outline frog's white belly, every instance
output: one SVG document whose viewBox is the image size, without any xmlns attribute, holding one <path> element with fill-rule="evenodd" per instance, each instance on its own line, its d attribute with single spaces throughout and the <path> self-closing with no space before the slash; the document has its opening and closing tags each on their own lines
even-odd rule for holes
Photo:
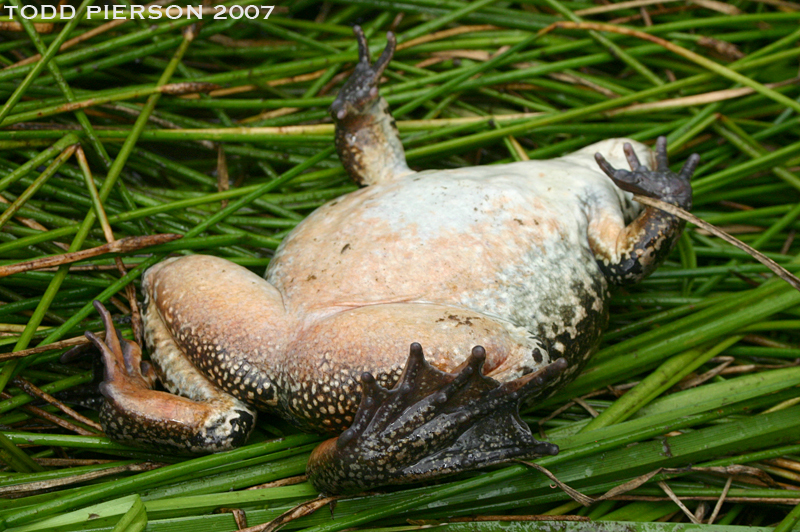
<svg viewBox="0 0 800 532">
<path fill-rule="evenodd" d="M 579 152 L 568 157 L 544 162 L 533 161 L 496 168 L 486 167 L 416 173 L 394 182 L 364 188 L 324 205 L 287 237 L 268 271 L 268 279 L 283 295 L 288 310 L 324 315 L 350 308 L 386 303 L 436 303 L 474 310 L 553 338 L 564 333 L 573 338 L 587 311 L 602 313 L 608 289 L 591 251 L 587 236 L 588 219 L 599 210 L 623 220 L 620 192 Z"/>
</svg>

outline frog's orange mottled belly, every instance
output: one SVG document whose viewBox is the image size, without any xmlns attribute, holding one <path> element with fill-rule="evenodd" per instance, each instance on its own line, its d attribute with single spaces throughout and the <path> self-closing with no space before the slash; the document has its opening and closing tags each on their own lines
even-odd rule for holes
<svg viewBox="0 0 800 532">
<path fill-rule="evenodd" d="M 365 368 L 375 372 L 383 385 L 392 386 L 405 359 L 405 346 L 414 341 L 421 343 L 436 365 L 450 372 L 474 345 L 483 344 L 491 356 L 488 371 L 501 381 L 516 378 L 563 355 L 571 360 L 564 378 L 572 378 L 595 347 L 606 320 L 608 288 L 588 245 L 586 221 L 576 201 L 553 200 L 506 180 L 455 182 L 440 177 L 429 182 L 362 189 L 322 208 L 287 239 L 270 267 L 268 279 L 282 294 L 288 312 L 306 316 L 307 324 L 287 360 L 286 374 L 304 376 L 278 387 L 296 390 L 281 404 L 297 418 L 301 410 L 296 398 L 316 395 L 306 380 L 320 388 L 340 388 L 357 403 L 358 387 L 355 377 Z M 496 331 L 490 335 L 446 320 L 460 309 L 471 314 L 473 326 L 483 319 Z M 379 366 L 367 368 L 360 353 L 367 349 L 383 360 Z M 541 338 L 545 343 L 544 359 L 532 355 Z M 346 426 L 348 416 L 343 414 L 341 426 Z M 339 381 L 327 383 L 333 374 Z"/>
<path fill-rule="evenodd" d="M 547 196 L 575 195 L 573 190 L 549 190 L 543 186 L 520 186 L 518 174 L 484 181 L 456 176 L 450 179 L 439 177 L 429 179 L 423 174 L 396 184 L 359 190 L 322 208 L 286 240 L 270 268 L 268 279 L 283 295 L 287 307 L 314 313 L 383 303 L 426 302 L 468 308 L 522 325 L 530 325 L 541 303 L 551 311 L 554 300 L 566 298 L 565 305 L 578 303 L 574 291 L 586 292 L 599 282 L 600 274 L 588 245 L 585 219 L 576 200 L 564 202 L 564 198 Z"/>
</svg>

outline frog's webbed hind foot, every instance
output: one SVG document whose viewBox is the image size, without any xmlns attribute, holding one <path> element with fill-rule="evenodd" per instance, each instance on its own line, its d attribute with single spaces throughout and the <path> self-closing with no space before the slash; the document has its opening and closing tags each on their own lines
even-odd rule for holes
<svg viewBox="0 0 800 532">
<path fill-rule="evenodd" d="M 115 328 L 110 314 L 100 302 L 95 301 L 94 306 L 101 315 L 105 329 L 105 338 L 101 339 L 87 330 L 86 335 L 101 353 L 104 364 L 104 378 L 100 385 L 100 390 L 105 400 L 100 412 L 100 421 L 106 434 L 114 440 L 135 445 L 164 448 L 193 453 L 219 451 L 242 445 L 254 426 L 255 414 L 251 409 L 236 399 L 221 392 L 203 403 L 152 389 L 156 379 L 155 372 L 150 364 L 141 360 L 141 350 L 138 344 L 123 338 Z"/>
<path fill-rule="evenodd" d="M 396 39 L 393 33 L 387 32 L 387 45 L 377 61 L 371 65 L 367 40 L 361 28 L 355 25 L 353 29 L 357 38 L 359 59 L 352 73 L 343 86 L 330 108 L 330 113 L 335 123 L 335 144 L 341 161 L 347 172 L 357 183 L 369 185 L 392 179 L 412 172 L 407 165 L 403 148 L 399 138 L 395 122 L 390 113 L 386 101 L 379 96 L 378 84 L 395 51 Z"/>
<path fill-rule="evenodd" d="M 557 454 L 557 445 L 536 441 L 518 413 L 520 402 L 560 375 L 566 367 L 566 361 L 562 358 L 538 371 L 516 380 L 501 384 L 482 374 L 486 351 L 480 346 L 474 348 L 470 357 L 455 373 L 446 373 L 432 367 L 425 359 L 420 344 L 411 345 L 409 358 L 400 380 L 392 390 L 382 388 L 368 372 L 362 376 L 362 400 L 352 425 L 339 438 L 326 441 L 313 452 L 306 469 L 310 480 L 318 490 L 328 493 L 357 492 L 383 485 L 411 482 L 497 464 L 513 459 Z"/>
<path fill-rule="evenodd" d="M 668 255 L 681 233 L 686 223 L 670 214 L 652 207 L 646 207 L 640 215 L 621 231 L 613 246 L 594 249 L 600 268 L 612 282 L 619 284 L 631 284 L 639 281 L 654 271 Z M 630 143 L 624 143 L 623 150 L 631 170 L 616 169 L 599 153 L 595 154 L 595 159 L 600 168 L 622 190 L 643 196 L 652 197 L 688 210 L 692 207 L 691 177 L 699 162 L 699 155 L 694 154 L 689 157 L 679 173 L 672 172 L 668 165 L 666 138 L 662 136 L 656 141 L 655 168 L 651 170 L 641 164 Z"/>
<path fill-rule="evenodd" d="M 691 206 L 692 194 L 690 182 L 691 177 L 699 162 L 700 157 L 697 153 L 690 156 L 679 173 L 672 172 L 669 167 L 666 149 L 667 145 L 666 137 L 661 136 L 657 139 L 655 156 L 656 164 L 655 169 L 650 169 L 642 165 L 630 143 L 624 143 L 623 150 L 631 170 L 616 169 L 599 153 L 595 153 L 595 159 L 600 167 L 612 180 L 622 190 L 643 196 L 655 198 L 688 210 Z"/>
</svg>

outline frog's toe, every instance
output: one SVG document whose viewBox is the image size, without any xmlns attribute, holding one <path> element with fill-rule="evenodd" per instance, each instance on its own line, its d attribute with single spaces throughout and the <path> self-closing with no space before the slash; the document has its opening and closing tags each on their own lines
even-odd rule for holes
<svg viewBox="0 0 800 532">
<path fill-rule="evenodd" d="M 377 86 L 381 76 L 393 56 L 396 45 L 396 38 L 392 32 L 387 32 L 387 45 L 380 57 L 374 64 L 370 64 L 369 50 L 367 40 L 360 26 L 354 26 L 353 29 L 358 39 L 359 59 L 352 74 L 348 79 L 330 108 L 331 115 L 337 120 L 343 120 L 351 116 L 362 113 L 374 102 L 378 100 L 378 91 Z"/>
<path fill-rule="evenodd" d="M 94 305 L 102 317 L 106 336 L 102 339 L 87 330 L 86 335 L 101 353 L 104 365 L 104 378 L 100 385 L 100 390 L 105 399 L 100 412 L 101 425 L 108 436 L 115 440 L 135 445 L 193 453 L 222 451 L 244 444 L 255 423 L 255 412 L 239 400 L 223 393 L 211 394 L 202 402 L 154 390 L 155 372 L 150 363 L 141 361 L 141 350 L 138 344 L 123 338 L 114 327 L 110 314 L 101 303 L 95 301 Z"/>
<path fill-rule="evenodd" d="M 656 165 L 654 169 L 649 169 L 641 164 L 632 147 L 629 143 L 625 143 L 623 149 L 631 170 L 616 169 L 599 153 L 595 154 L 595 160 L 602 171 L 608 175 L 617 186 L 625 191 L 644 196 L 655 198 L 687 209 L 691 207 L 691 187 L 689 182 L 693 173 L 699 162 L 699 154 L 693 154 L 689 157 L 679 173 L 672 172 L 669 168 L 666 147 L 666 138 L 662 136 L 657 139 L 655 157 Z"/>
<path fill-rule="evenodd" d="M 555 445 L 535 440 L 526 424 L 520 419 L 518 411 L 520 402 L 559 376 L 568 365 L 563 358 L 533 373 L 511 382 L 500 384 L 482 373 L 486 350 L 478 346 L 456 373 L 446 373 L 432 367 L 425 359 L 420 344 L 412 344 L 405 371 L 392 391 L 382 388 L 368 372 L 362 378 L 362 400 L 352 426 L 338 438 L 324 443 L 314 451 L 308 465 L 308 477 L 316 488 L 327 493 L 357 492 L 383 485 L 412 482 L 492 465 L 514 459 L 556 454 L 559 450 Z"/>
<path fill-rule="evenodd" d="M 94 300 L 93 305 L 101 316 L 105 330 L 105 337 L 101 340 L 89 330 L 84 334 L 95 346 L 100 351 L 104 365 L 104 383 L 124 381 L 128 382 L 133 381 L 138 385 L 148 389 L 153 387 L 155 380 L 155 373 L 149 363 L 143 363 L 141 349 L 139 345 L 124 338 L 114 326 L 111 315 L 101 302 Z"/>
</svg>

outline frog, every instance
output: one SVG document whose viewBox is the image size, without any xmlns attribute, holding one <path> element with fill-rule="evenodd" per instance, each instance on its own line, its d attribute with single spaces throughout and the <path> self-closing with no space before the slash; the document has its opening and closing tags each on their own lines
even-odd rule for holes
<svg viewBox="0 0 800 532">
<path fill-rule="evenodd" d="M 408 165 L 396 124 L 377 86 L 396 48 L 396 38 L 389 32 L 386 47 L 373 64 L 364 32 L 355 26 L 359 60 L 330 108 L 338 154 L 347 172 L 362 187 L 320 206 L 283 239 L 263 277 L 225 259 L 204 255 L 173 256 L 151 267 L 143 275 L 145 341 L 151 358 L 144 362 L 140 345 L 122 337 L 102 303 L 94 302 L 105 326 L 105 337 L 86 332 L 104 359 L 100 420 L 107 435 L 115 441 L 192 453 L 220 452 L 245 444 L 260 411 L 278 415 L 303 430 L 335 435 L 313 450 L 307 468 L 308 479 L 322 493 L 356 493 L 378 487 L 417 482 L 507 462 L 556 454 L 557 445 L 535 439 L 519 413 L 574 379 L 597 348 L 608 320 L 611 289 L 641 281 L 665 260 L 685 225 L 678 217 L 633 201 L 633 193 L 653 197 L 688 210 L 691 206 L 691 178 L 700 157 L 692 154 L 677 174 L 669 169 L 665 137 L 658 138 L 654 154 L 645 144 L 626 139 L 607 139 L 555 159 L 463 168 L 415 171 Z"/>
</svg>

